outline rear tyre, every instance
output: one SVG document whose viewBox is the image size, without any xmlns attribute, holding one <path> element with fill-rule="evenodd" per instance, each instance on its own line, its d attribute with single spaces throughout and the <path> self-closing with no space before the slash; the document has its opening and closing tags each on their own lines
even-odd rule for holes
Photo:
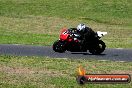
<svg viewBox="0 0 132 88">
<path fill-rule="evenodd" d="M 65 44 L 63 41 L 57 40 L 58 41 L 54 42 L 53 46 L 53 50 L 56 52 L 62 53 L 66 51 Z"/>
<path fill-rule="evenodd" d="M 99 55 L 100 54 L 104 51 L 106 47 L 105 43 L 101 40 L 99 40 L 97 46 L 96 47 L 89 50 L 89 52 L 95 55 Z"/>
</svg>

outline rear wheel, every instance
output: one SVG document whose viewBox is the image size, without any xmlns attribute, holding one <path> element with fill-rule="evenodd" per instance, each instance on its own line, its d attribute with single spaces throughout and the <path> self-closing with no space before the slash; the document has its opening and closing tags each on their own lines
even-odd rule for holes
<svg viewBox="0 0 132 88">
<path fill-rule="evenodd" d="M 62 53 L 66 51 L 65 44 L 63 41 L 57 40 L 58 41 L 54 42 L 53 46 L 53 50 L 56 52 Z"/>
<path fill-rule="evenodd" d="M 90 53 L 95 54 L 95 55 L 100 54 L 104 51 L 106 47 L 105 43 L 101 40 L 99 40 L 97 46 L 96 47 L 89 50 Z"/>
</svg>

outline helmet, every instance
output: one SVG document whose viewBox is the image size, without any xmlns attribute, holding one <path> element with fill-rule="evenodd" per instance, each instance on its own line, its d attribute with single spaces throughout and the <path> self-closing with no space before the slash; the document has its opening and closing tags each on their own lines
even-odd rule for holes
<svg viewBox="0 0 132 88">
<path fill-rule="evenodd" d="M 77 27 L 78 32 L 79 31 L 81 31 L 85 30 L 85 27 L 87 27 L 83 24 L 79 24 Z"/>
</svg>

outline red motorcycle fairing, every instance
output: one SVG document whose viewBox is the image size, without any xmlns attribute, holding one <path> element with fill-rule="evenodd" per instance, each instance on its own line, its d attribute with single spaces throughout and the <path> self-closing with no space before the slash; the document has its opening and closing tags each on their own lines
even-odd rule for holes
<svg viewBox="0 0 132 88">
<path fill-rule="evenodd" d="M 72 38 L 70 38 L 70 34 L 68 30 L 65 28 L 64 27 L 61 31 L 60 36 L 60 40 L 66 40 L 70 42 L 71 40 L 72 42 Z"/>
</svg>

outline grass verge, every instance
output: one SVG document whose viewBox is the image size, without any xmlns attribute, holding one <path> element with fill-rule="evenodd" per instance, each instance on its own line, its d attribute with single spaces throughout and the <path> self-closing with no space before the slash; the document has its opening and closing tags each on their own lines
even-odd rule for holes
<svg viewBox="0 0 132 88">
<path fill-rule="evenodd" d="M 84 23 L 92 28 L 96 31 L 107 31 L 108 35 L 104 37 L 104 40 L 109 48 L 132 48 L 132 18 L 132 8 L 131 10 L 132 5 L 131 0 L 111 0 L 107 1 L 103 0 L 97 1 L 99 0 L 62 0 L 50 0 L 52 1 L 46 0 L 33 0 L 35 1 L 29 0 L 0 0 L 0 39 L 1 37 L 0 44 L 5 43 L 12 44 L 16 43 L 23 44 L 46 45 L 52 45 L 53 42 L 57 39 L 59 34 L 59 30 L 63 27 L 68 27 L 66 28 L 75 27 L 80 23 Z M 49 37 L 50 34 L 50 39 Z"/>
<path fill-rule="evenodd" d="M 75 25 L 79 24 L 78 23 L 78 21 L 74 20 L 70 20 L 58 18 L 50 17 L 42 17 L 28 16 L 30 17 L 19 19 L 21 18 L 14 18 L 4 17 L 0 17 L 2 21 L 0 23 L 0 37 L 1 35 L 0 43 L 3 44 L 22 44 L 39 45 L 52 45 L 55 40 L 59 39 L 59 33 L 61 28 L 64 27 L 72 27 L 74 24 L 74 27 L 76 27 Z M 108 33 L 109 34 L 102 38 L 106 44 L 108 48 L 132 48 L 132 30 L 128 27 L 121 26 L 117 25 L 112 25 L 97 23 L 93 21 L 83 21 L 87 24 L 91 25 L 94 31 L 99 31 L 97 30 L 103 31 L 107 31 Z M 82 21 L 81 19 L 80 22 Z"/>
<path fill-rule="evenodd" d="M 81 87 L 86 88 L 125 88 L 131 88 L 132 84 L 132 83 L 126 84 L 87 84 L 82 86 L 78 85 L 76 81 L 77 71 L 78 66 L 81 65 L 86 69 L 86 73 L 93 74 L 101 74 L 99 73 L 106 74 L 119 74 L 123 73 L 130 74 L 132 77 L 132 62 L 122 62 L 104 61 L 98 61 L 93 59 L 89 60 L 85 60 L 77 59 L 79 60 L 69 59 L 50 58 L 46 57 L 32 57 L 8 56 L 0 56 L 0 87 L 5 88 L 9 87 L 12 88 L 12 87 L 19 88 L 48 88 L 46 87 L 55 88 L 60 88 L 58 87 L 65 88 L 77 88 Z"/>
</svg>

